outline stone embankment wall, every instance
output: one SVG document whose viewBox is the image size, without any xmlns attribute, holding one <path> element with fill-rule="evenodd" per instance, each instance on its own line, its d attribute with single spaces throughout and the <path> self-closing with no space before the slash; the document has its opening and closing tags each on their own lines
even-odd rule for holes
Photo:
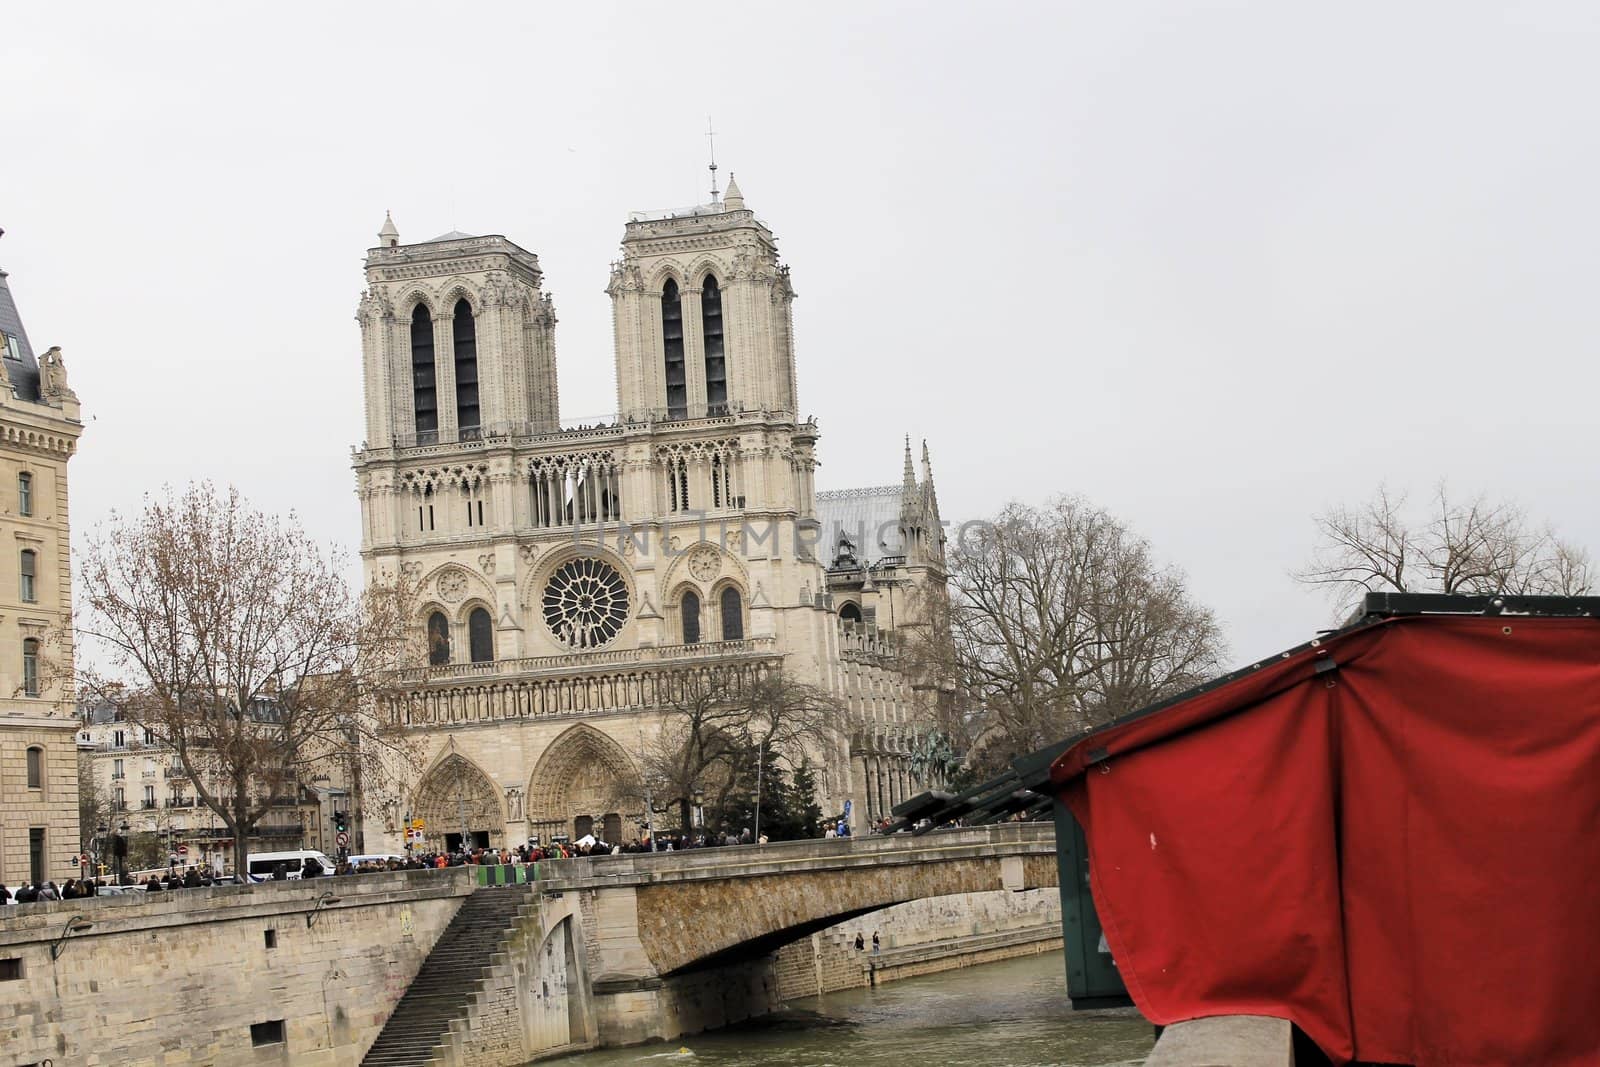
<svg viewBox="0 0 1600 1067">
<path fill-rule="evenodd" d="M 0 1043 L 5 1062 L 98 1065 L 292 1064 L 296 1067 L 355 1067 L 472 886 L 464 869 L 178 891 L 147 896 L 141 893 L 13 908 L 0 919 Z M 67 935 L 55 960 L 50 951 L 76 915 L 93 926 Z"/>
<path fill-rule="evenodd" d="M 909 902 L 858 917 L 782 947 L 773 960 L 779 998 L 788 1000 L 1053 950 L 1061 947 L 1060 897 L 1056 889 L 1050 888 L 1015 892 L 1000 891 L 952 895 Z M 871 950 L 872 933 L 879 932 L 882 952 L 874 957 Z M 858 953 L 853 944 L 858 931 L 866 941 L 866 950 Z"/>
</svg>

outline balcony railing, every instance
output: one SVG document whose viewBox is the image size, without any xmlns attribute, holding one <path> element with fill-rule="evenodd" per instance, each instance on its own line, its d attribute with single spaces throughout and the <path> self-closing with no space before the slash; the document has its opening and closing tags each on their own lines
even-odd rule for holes
<svg viewBox="0 0 1600 1067">
<path fill-rule="evenodd" d="M 191 808 L 196 806 L 196 798 L 184 797 L 167 798 L 166 807 L 171 808 Z"/>
<path fill-rule="evenodd" d="M 141 810 L 151 810 L 157 808 L 157 802 L 153 799 L 148 799 L 141 801 Z"/>
<path fill-rule="evenodd" d="M 754 655 L 770 655 L 776 652 L 777 642 L 775 637 L 758 637 L 732 641 L 709 642 L 572 653 L 539 657 L 523 657 L 471 663 L 446 664 L 402 671 L 399 676 L 405 681 L 428 681 L 556 672 L 573 673 L 616 666 L 740 657 Z"/>
<path fill-rule="evenodd" d="M 679 407 L 646 409 L 561 420 L 559 425 L 528 421 L 506 421 L 454 430 L 441 429 L 393 435 L 388 446 L 397 449 L 421 448 L 509 439 L 518 441 L 555 437 L 571 438 L 576 435 L 610 436 L 626 430 L 679 422 L 713 419 L 732 420 L 742 415 L 793 419 L 796 414 L 792 411 L 760 408 L 737 409 L 725 404 L 710 405 L 704 403 Z M 379 443 L 368 447 L 385 447 Z"/>
<path fill-rule="evenodd" d="M 162 769 L 164 778 L 182 778 L 187 779 L 190 775 L 181 767 L 168 766 Z"/>
</svg>

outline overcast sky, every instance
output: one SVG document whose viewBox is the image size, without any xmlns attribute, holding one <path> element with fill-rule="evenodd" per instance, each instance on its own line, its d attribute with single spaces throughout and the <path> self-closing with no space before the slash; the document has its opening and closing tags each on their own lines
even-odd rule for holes
<svg viewBox="0 0 1600 1067">
<path fill-rule="evenodd" d="M 1424 495 L 1437 480 L 1515 500 L 1592 551 L 1600 549 L 1596 422 L 1600 164 L 1600 5 L 1433 4 L 751 4 L 271 5 L 10 5 L 0 18 L 4 163 L 0 167 L 0 255 L 36 350 L 61 345 L 88 424 L 71 475 L 78 532 L 153 487 L 207 477 L 239 485 L 260 507 L 298 511 L 315 536 L 354 548 L 359 535 L 349 451 L 362 437 L 357 305 L 364 255 L 389 208 L 407 242 L 449 230 L 505 234 L 539 255 L 555 302 L 563 417 L 599 416 L 615 407 L 609 302 L 603 291 L 628 212 L 706 200 L 706 115 L 715 118 L 718 161 L 776 232 L 795 282 L 801 407 L 821 420 L 822 488 L 897 482 L 902 433 L 930 440 L 944 516 L 955 521 L 991 514 L 1006 501 L 1078 492 L 1127 519 L 1222 617 L 1239 663 L 1288 647 L 1330 622 L 1330 605 L 1287 577 L 1312 548 L 1312 512 L 1388 484 Z"/>
</svg>

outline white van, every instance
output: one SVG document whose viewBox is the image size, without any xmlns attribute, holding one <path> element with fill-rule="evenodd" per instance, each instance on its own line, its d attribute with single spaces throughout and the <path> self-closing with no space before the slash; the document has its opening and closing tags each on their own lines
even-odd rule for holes
<svg viewBox="0 0 1600 1067">
<path fill-rule="evenodd" d="M 301 879 L 307 860 L 315 859 L 322 869 L 322 874 L 331 875 L 335 869 L 335 863 L 319 851 L 314 849 L 250 854 L 248 876 L 251 883 L 259 883 L 273 880 L 274 872 L 281 863 L 286 867 L 288 880 Z"/>
</svg>

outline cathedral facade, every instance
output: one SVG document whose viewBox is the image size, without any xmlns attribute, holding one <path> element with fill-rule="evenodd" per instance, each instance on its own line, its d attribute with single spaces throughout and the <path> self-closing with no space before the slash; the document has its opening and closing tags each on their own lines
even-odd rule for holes
<svg viewBox="0 0 1600 1067">
<path fill-rule="evenodd" d="M 691 209 L 631 215 L 607 290 L 613 303 L 617 414 L 600 423 L 563 427 L 559 413 L 554 309 L 536 256 L 503 236 L 453 233 L 407 245 L 388 218 L 368 256 L 358 316 L 362 331 L 367 439 L 355 456 L 367 580 L 404 573 L 420 586 L 430 660 L 392 711 L 419 739 L 421 767 L 400 798 L 362 812 L 367 850 L 399 848 L 405 828 L 420 824 L 424 846 L 511 845 L 589 832 L 627 842 L 645 821 L 643 764 L 667 713 L 667 694 L 690 673 L 733 678 L 770 670 L 823 691 L 847 711 L 847 723 L 810 750 L 825 813 L 849 809 L 858 827 L 920 789 L 909 754 L 929 724 L 930 695 L 897 666 L 896 631 L 920 623 L 912 604 L 943 593 L 943 552 L 930 469 L 915 477 L 908 443 L 898 501 L 871 489 L 873 524 L 817 498 L 818 424 L 800 416 L 790 277 L 774 238 L 731 180 L 725 195 Z M 898 588 L 899 618 L 877 607 Z"/>
</svg>

